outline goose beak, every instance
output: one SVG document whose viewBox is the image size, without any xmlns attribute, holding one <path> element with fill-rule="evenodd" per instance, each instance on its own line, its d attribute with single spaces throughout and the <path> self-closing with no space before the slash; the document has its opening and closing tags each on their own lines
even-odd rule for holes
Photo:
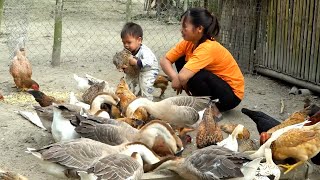
<svg viewBox="0 0 320 180">
<path fill-rule="evenodd" d="M 184 150 L 184 148 L 182 146 L 181 149 L 177 152 L 176 152 L 175 156 L 182 156 L 182 154 Z"/>
</svg>

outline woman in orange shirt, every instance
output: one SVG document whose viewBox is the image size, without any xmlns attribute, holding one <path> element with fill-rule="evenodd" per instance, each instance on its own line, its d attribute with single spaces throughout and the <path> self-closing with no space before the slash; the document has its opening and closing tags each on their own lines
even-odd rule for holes
<svg viewBox="0 0 320 180">
<path fill-rule="evenodd" d="M 179 95 L 184 89 L 187 94 L 195 96 L 211 96 L 211 99 L 219 99 L 219 103 L 216 104 L 220 111 L 226 111 L 234 108 L 240 103 L 244 95 L 244 78 L 240 69 L 237 63 L 229 51 L 218 42 L 215 39 L 219 32 L 220 27 L 217 18 L 209 13 L 205 8 L 191 8 L 182 15 L 182 27 L 181 32 L 184 40 L 181 41 L 167 53 L 165 57 L 161 59 L 160 64 L 163 70 L 172 80 L 172 87 Z M 178 72 L 178 73 L 173 69 L 172 64 L 174 63 Z"/>
</svg>

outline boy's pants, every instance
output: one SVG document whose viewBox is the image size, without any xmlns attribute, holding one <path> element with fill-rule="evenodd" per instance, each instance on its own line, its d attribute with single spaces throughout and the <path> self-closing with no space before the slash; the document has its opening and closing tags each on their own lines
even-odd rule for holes
<svg viewBox="0 0 320 180">
<path fill-rule="evenodd" d="M 152 94 L 154 90 L 154 86 L 153 86 L 157 76 L 158 76 L 159 71 L 157 70 L 151 70 L 144 72 L 140 72 L 139 76 L 137 78 L 129 77 L 131 76 L 126 76 L 126 82 L 127 82 L 130 89 L 134 94 L 139 96 L 140 95 L 149 99 L 149 100 L 153 100 L 153 96 Z M 138 93 L 136 93 L 135 88 L 138 87 Z"/>
</svg>

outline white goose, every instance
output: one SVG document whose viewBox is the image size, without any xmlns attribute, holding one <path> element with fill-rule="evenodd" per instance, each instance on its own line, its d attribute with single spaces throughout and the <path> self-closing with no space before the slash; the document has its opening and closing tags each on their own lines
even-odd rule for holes
<svg viewBox="0 0 320 180">
<path fill-rule="evenodd" d="M 78 115 L 76 115 L 78 122 L 74 123 L 76 127 L 75 131 L 83 137 L 89 138 L 104 143 L 112 145 L 118 145 L 123 143 L 134 142 L 141 142 L 143 143 L 154 151 L 159 155 L 163 156 L 168 155 L 173 155 L 178 153 L 182 151 L 183 147 L 181 139 L 177 136 L 172 128 L 166 123 L 162 121 L 158 120 L 154 120 L 148 123 L 138 130 L 123 122 L 111 119 L 105 119 L 93 117 L 85 117 Z"/>
<path fill-rule="evenodd" d="M 70 120 L 65 118 L 62 114 L 63 109 L 59 106 L 53 105 L 53 119 L 51 127 L 51 132 L 53 137 L 56 143 L 57 142 L 64 141 L 73 139 L 80 138 L 80 135 L 74 131 L 75 127 L 70 123 Z"/>
<path fill-rule="evenodd" d="M 202 111 L 208 106 L 210 101 L 211 101 L 209 97 L 205 97 L 183 96 L 178 96 L 174 97 L 170 97 L 158 102 L 153 102 L 145 98 L 138 98 L 131 102 L 128 106 L 126 112 L 126 117 L 133 117 L 133 114 L 137 108 L 141 107 L 145 108 L 148 112 L 150 114 L 157 119 L 160 119 L 181 127 L 190 126 L 196 123 L 199 119 L 199 115 L 198 111 Z"/>
<path fill-rule="evenodd" d="M 112 154 L 125 153 L 123 154 L 129 155 L 135 152 L 139 153 L 144 161 L 147 163 L 152 164 L 159 162 L 159 157 L 142 143 L 133 143 L 123 144 L 116 146 L 112 146 L 89 139 L 85 138 L 81 138 L 74 140 L 52 144 L 37 150 L 36 149 L 28 148 L 27 152 L 30 153 L 37 158 L 40 162 L 41 166 L 46 172 L 59 178 L 76 178 L 77 171 L 88 171 L 92 167 L 100 160 Z"/>
</svg>

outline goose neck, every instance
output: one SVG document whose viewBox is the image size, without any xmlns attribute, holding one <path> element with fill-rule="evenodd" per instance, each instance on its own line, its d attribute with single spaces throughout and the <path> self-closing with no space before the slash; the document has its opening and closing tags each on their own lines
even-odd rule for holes
<svg viewBox="0 0 320 180">
<path fill-rule="evenodd" d="M 144 161 L 150 164 L 152 164 L 156 163 L 160 161 L 159 157 L 152 151 L 144 145 L 142 144 L 131 144 L 127 145 L 125 150 L 121 152 L 127 155 L 131 156 L 131 154 L 135 152 L 139 153 Z"/>
</svg>

